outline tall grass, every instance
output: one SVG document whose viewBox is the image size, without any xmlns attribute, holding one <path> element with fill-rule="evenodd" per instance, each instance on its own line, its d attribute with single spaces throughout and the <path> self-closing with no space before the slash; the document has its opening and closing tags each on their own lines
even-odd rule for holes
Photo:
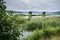
<svg viewBox="0 0 60 40">
<path fill-rule="evenodd" d="M 26 22 L 25 25 L 25 30 L 28 31 L 33 31 L 31 35 L 29 35 L 25 38 L 21 39 L 24 40 L 51 40 L 49 39 L 53 40 L 50 38 L 57 35 L 58 37 L 60 34 L 60 20 L 59 22 L 60 19 L 58 18 L 53 18 L 55 17 L 49 19 L 49 18 L 36 19 L 38 18 L 34 19 L 30 19 L 32 20 Z"/>
<path fill-rule="evenodd" d="M 45 18 L 45 17 L 38 19 L 40 18 L 32 19 L 32 18 L 29 20 L 26 19 L 21 16 L 17 16 L 16 18 L 16 22 L 18 22 L 23 30 L 30 31 L 32 31 L 32 34 L 27 36 L 28 37 L 21 39 L 24 40 L 46 40 L 44 39 L 49 40 L 50 40 L 50 38 L 56 35 L 60 35 L 60 19 L 55 17 L 53 17 L 49 18 L 51 17 L 47 18 L 49 17 Z"/>
<path fill-rule="evenodd" d="M 32 34 L 27 37 L 22 39 L 23 40 L 41 40 L 42 39 L 43 40 L 49 38 L 51 38 L 53 36 L 60 35 L 60 31 L 59 33 L 60 29 L 60 27 L 55 27 L 57 28 L 51 27 L 52 28 L 48 27 L 47 29 L 43 30 L 39 30 L 37 29 L 32 32 Z"/>
<path fill-rule="evenodd" d="M 31 20 L 26 22 L 25 25 L 25 29 L 28 31 L 32 31 L 38 29 L 44 29 L 48 27 L 55 27 L 60 26 L 60 21 L 57 19 L 47 19 L 43 18 L 45 19 L 31 19 Z"/>
</svg>

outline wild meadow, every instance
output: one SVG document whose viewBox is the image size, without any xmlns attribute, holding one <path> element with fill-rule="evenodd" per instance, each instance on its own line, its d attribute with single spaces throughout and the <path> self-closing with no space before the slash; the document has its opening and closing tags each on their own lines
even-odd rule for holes
<svg viewBox="0 0 60 40">
<path fill-rule="evenodd" d="M 6 11 L 6 7 L 5 4 L 6 2 L 4 2 L 4 0 L 0 0 L 0 40 L 60 40 L 60 16 L 57 17 L 57 16 L 50 15 L 50 16 L 48 15 L 48 16 L 45 14 L 46 12 L 44 12 L 41 15 L 32 15 L 32 11 L 27 12 L 29 13 L 29 15 L 25 15 L 26 14 L 22 15 L 22 14 L 14 14 L 13 11 L 12 12 L 10 11 L 10 13 Z M 27 35 L 25 33 L 26 37 L 24 37 L 24 35 L 23 35 L 23 31 L 31 32 L 32 33 Z M 32 16 L 43 16 L 41 18 L 32 18 Z M 25 18 L 25 16 L 28 16 L 28 18 Z M 25 38 L 21 38 L 21 36 Z M 52 16 L 51 18 L 50 16 Z M 46 16 L 47 16 L 47 17 Z M 49 17 L 48 16 L 49 16 Z"/>
<path fill-rule="evenodd" d="M 24 40 L 60 40 L 60 18 L 56 17 L 44 17 L 40 18 L 36 18 L 36 19 L 31 18 L 30 20 L 26 21 L 25 25 L 24 25 L 23 29 L 27 31 L 32 32 L 32 33 L 25 38 L 21 39 Z"/>
<path fill-rule="evenodd" d="M 28 19 L 25 18 L 23 16 L 18 16 L 18 19 L 17 20 L 18 20 L 18 22 L 22 23 L 20 25 L 23 31 L 31 32 L 31 34 L 29 34 L 27 37 L 22 38 L 21 40 L 60 40 L 60 17 L 52 16 L 52 17 L 46 17 L 42 15 L 42 18 L 32 18 L 32 17 L 30 18 L 30 15 Z M 20 17 L 22 17 L 20 18 Z M 22 34 L 23 35 L 23 34 Z M 23 36 L 22 37 L 23 37 Z"/>
</svg>

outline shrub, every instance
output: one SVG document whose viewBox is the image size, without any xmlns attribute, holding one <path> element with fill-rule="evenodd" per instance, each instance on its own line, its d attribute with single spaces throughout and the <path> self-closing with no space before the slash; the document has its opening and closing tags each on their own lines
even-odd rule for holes
<svg viewBox="0 0 60 40">
<path fill-rule="evenodd" d="M 16 22 L 16 20 L 13 20 L 16 18 L 9 16 L 11 15 L 7 15 L 8 13 L 7 14 L 5 8 L 6 10 L 6 6 L 3 4 L 5 3 L 4 0 L 0 0 L 0 40 L 17 40 L 19 37 L 20 33 L 19 29 L 20 31 L 19 26 Z"/>
</svg>

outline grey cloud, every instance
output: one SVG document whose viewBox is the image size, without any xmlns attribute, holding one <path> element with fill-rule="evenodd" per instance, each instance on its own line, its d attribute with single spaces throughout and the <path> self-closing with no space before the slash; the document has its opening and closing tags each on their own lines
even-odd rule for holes
<svg viewBox="0 0 60 40">
<path fill-rule="evenodd" d="M 60 4 L 59 6 L 60 0 L 30 0 L 29 4 L 25 3 L 21 0 L 5 0 L 6 2 L 7 9 L 18 10 L 34 10 L 32 9 L 41 10 L 60 10 Z"/>
</svg>

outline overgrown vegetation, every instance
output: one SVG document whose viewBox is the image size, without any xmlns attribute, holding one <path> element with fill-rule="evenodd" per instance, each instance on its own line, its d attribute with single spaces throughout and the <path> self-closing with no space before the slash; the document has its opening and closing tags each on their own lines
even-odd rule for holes
<svg viewBox="0 0 60 40">
<path fill-rule="evenodd" d="M 46 39 L 51 40 L 49 39 L 53 36 L 57 36 L 55 35 L 59 36 L 60 34 L 60 32 L 57 30 L 60 30 L 60 28 L 58 27 L 55 28 L 51 27 L 52 28 L 48 27 L 47 29 L 43 30 L 39 30 L 37 29 L 33 31 L 31 35 L 30 34 L 27 38 L 21 39 L 24 40 L 48 40 Z M 57 40 L 57 39 L 56 38 L 56 40 Z"/>
<path fill-rule="evenodd" d="M 36 19 L 32 18 L 32 16 L 36 16 L 36 15 L 32 15 L 32 11 L 29 11 L 29 15 L 28 16 L 30 17 L 28 19 L 24 18 L 25 17 L 25 14 L 12 14 L 13 12 L 12 12 L 10 14 L 6 12 L 6 7 L 4 3 L 7 3 L 2 0 L 0 0 L 0 40 L 20 40 L 20 35 L 22 35 L 22 33 L 23 31 L 32 32 L 30 35 L 27 36 L 28 36 L 22 39 L 22 40 L 54 40 L 55 35 L 57 37 L 57 36 L 60 37 L 60 17 L 55 17 L 54 15 L 53 17 L 45 17 L 46 16 L 46 12 L 44 12 L 42 13 L 42 17 L 41 18 L 35 18 Z M 58 39 L 55 39 L 58 40 Z M 39 15 L 38 15 L 39 16 Z M 41 16 L 41 15 L 40 16 Z M 60 40 L 60 39 L 59 40 Z"/>
<path fill-rule="evenodd" d="M 14 16 L 7 13 L 6 11 L 6 7 L 4 3 L 5 3 L 4 0 L 0 0 L 0 40 L 18 40 L 19 39 L 20 31 L 20 26 L 17 21 L 16 23 L 16 19 L 15 21 L 16 18 L 14 17 L 15 15 Z"/>
<path fill-rule="evenodd" d="M 39 19 L 37 18 L 37 19 L 32 19 L 29 21 L 26 22 L 26 26 L 25 29 L 26 31 L 32 31 L 32 34 L 27 36 L 28 37 L 21 40 L 50 40 L 50 39 L 52 40 L 51 38 L 52 36 L 56 36 L 56 35 L 59 36 L 60 35 L 60 21 L 59 21 L 60 19 L 55 17 L 51 17 L 51 19 L 49 19 L 48 17 L 47 18 L 41 18 Z M 48 19 L 47 19 L 48 18 Z M 57 39 L 56 40 L 57 40 Z"/>
</svg>

